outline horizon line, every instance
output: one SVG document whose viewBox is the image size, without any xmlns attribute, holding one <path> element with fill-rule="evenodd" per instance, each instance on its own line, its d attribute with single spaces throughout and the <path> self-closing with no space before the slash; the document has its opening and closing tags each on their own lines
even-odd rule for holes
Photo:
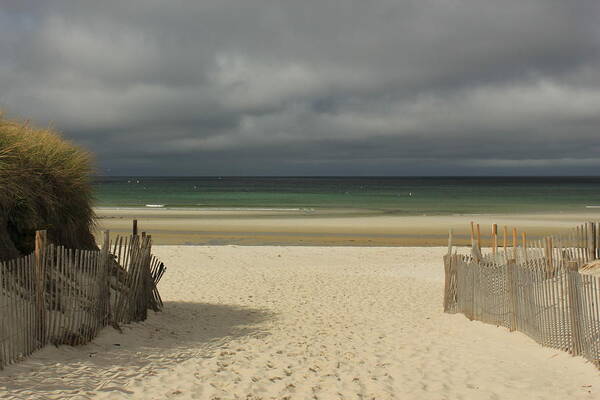
<svg viewBox="0 0 600 400">
<path fill-rule="evenodd" d="M 136 177 L 157 178 L 600 178 L 600 175 L 158 175 L 128 174 L 126 175 L 91 175 L 92 178 L 132 178 Z"/>
</svg>

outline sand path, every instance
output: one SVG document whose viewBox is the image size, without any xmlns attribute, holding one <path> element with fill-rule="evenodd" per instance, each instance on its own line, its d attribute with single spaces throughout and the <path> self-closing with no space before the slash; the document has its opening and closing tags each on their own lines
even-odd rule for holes
<svg viewBox="0 0 600 400">
<path fill-rule="evenodd" d="M 160 286 L 167 309 L 144 322 L 126 327 L 124 335 L 107 328 L 93 343 L 77 348 L 47 348 L 27 360 L 0 372 L 0 391 L 3 398 L 46 398 L 239 399 L 591 399 L 600 397 L 600 373 L 583 359 L 540 346 L 522 334 L 468 320 L 462 316 L 441 313 L 443 248 L 277 247 L 233 247 L 157 246 L 154 252 L 170 266 Z"/>
</svg>

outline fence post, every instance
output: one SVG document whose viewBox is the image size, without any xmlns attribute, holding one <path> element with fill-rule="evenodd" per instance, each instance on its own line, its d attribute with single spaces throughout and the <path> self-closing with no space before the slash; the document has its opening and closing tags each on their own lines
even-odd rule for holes
<svg viewBox="0 0 600 400">
<path fill-rule="evenodd" d="M 144 308 L 144 312 L 145 320 L 147 317 L 147 311 L 150 307 L 150 300 L 152 296 L 152 287 L 151 266 L 152 256 L 151 252 L 152 240 L 152 235 L 147 235 L 148 244 L 147 259 L 145 262 L 144 271 L 144 277 L 145 275 L 144 282 L 145 286 L 144 291 L 145 298 L 144 303 L 145 303 Z"/>
<path fill-rule="evenodd" d="M 495 257 L 497 253 L 498 243 L 498 239 L 497 224 L 494 223 L 492 226 L 492 237 L 493 245 L 492 243 L 493 249 L 493 254 Z"/>
<path fill-rule="evenodd" d="M 451 275 L 452 265 L 452 258 L 451 254 L 446 254 L 443 258 L 444 262 L 445 276 L 445 282 L 444 295 L 443 304 L 444 312 L 448 312 L 449 308 L 450 286 Z"/>
<path fill-rule="evenodd" d="M 510 321 L 510 326 L 509 330 L 513 331 L 517 330 L 518 326 L 517 317 L 517 297 L 516 268 L 516 259 L 509 259 L 507 265 L 507 284 L 509 301 Z"/>
<path fill-rule="evenodd" d="M 571 327 L 571 352 L 573 355 L 577 355 L 581 354 L 582 347 L 581 344 L 581 335 L 579 322 L 581 319 L 579 304 L 580 304 L 579 294 L 579 290 L 577 286 L 577 279 L 579 274 L 578 269 L 578 263 L 575 261 L 570 261 L 567 263 L 568 269 L 567 275 L 568 283 L 568 299 L 569 315 Z"/>
<path fill-rule="evenodd" d="M 34 254 L 35 258 L 35 282 L 36 300 L 37 322 L 37 332 L 39 347 L 45 346 L 46 330 L 45 288 L 46 284 L 45 271 L 47 236 L 46 230 L 42 230 L 35 233 L 35 250 Z"/>
<path fill-rule="evenodd" d="M 515 259 L 517 258 L 518 236 L 517 237 L 518 233 L 517 228 L 513 228 L 512 232 L 513 252 L 513 258 Z"/>
<path fill-rule="evenodd" d="M 597 257 L 593 257 L 596 259 L 600 258 L 600 222 L 596 222 L 594 225 L 594 230 L 596 233 L 596 239 L 594 245 L 594 252 L 596 256 Z"/>
<path fill-rule="evenodd" d="M 137 219 L 133 219 L 133 224 L 132 231 L 133 235 L 137 235 L 138 233 L 138 223 Z"/>
<path fill-rule="evenodd" d="M 102 268 L 104 276 L 104 282 L 101 288 L 103 297 L 101 305 L 103 315 L 100 324 L 103 327 L 109 324 L 111 319 L 110 298 L 110 290 L 111 268 L 109 255 L 110 253 L 110 233 L 108 229 L 103 232 L 103 243 L 101 251 Z"/>
<path fill-rule="evenodd" d="M 596 259 L 596 234 L 595 230 L 596 226 L 593 222 L 589 222 L 586 224 L 587 236 L 587 245 L 588 257 L 590 261 Z"/>
</svg>

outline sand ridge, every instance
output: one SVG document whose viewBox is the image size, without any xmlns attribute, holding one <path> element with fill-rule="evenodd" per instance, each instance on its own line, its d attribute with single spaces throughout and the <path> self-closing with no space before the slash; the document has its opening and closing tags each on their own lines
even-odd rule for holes
<svg viewBox="0 0 600 400">
<path fill-rule="evenodd" d="M 443 282 L 442 256 L 445 248 L 221 246 L 156 246 L 155 254 L 169 263 L 161 288 L 167 310 L 151 316 L 148 321 L 126 327 L 124 335 L 108 328 L 91 344 L 77 348 L 48 348 L 29 359 L 0 373 L 0 387 L 4 398 L 209 399 L 409 399 L 590 399 L 598 397 L 599 372 L 583 359 L 540 346 L 522 334 L 468 320 L 464 316 L 443 314 L 441 307 Z"/>
</svg>

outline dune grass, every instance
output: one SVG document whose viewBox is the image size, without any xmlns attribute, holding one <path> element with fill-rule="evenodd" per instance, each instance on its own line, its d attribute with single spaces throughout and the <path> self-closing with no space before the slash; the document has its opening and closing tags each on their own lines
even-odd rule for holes
<svg viewBox="0 0 600 400">
<path fill-rule="evenodd" d="M 0 114 L 0 259 L 7 259 L 17 255 L 30 253 L 33 249 L 35 230 L 47 228 L 49 239 L 55 243 L 78 248 L 95 248 L 95 243 L 91 233 L 94 223 L 90 178 L 92 171 L 91 154 L 65 140 L 52 130 L 35 128 L 26 123 L 7 120 Z"/>
</svg>

